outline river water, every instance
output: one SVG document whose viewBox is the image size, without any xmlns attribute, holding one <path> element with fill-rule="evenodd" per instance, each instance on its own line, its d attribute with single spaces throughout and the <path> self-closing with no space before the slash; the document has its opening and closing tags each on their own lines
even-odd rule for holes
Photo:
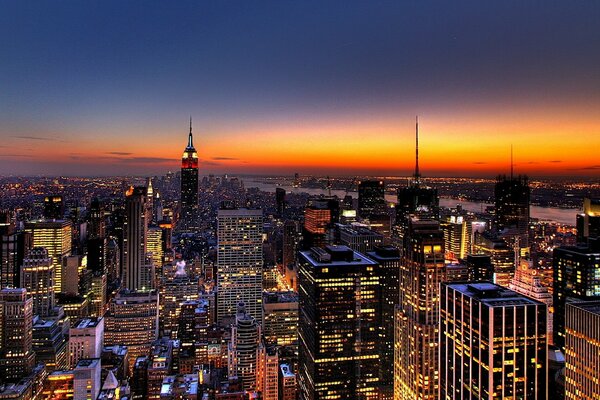
<svg viewBox="0 0 600 400">
<path fill-rule="evenodd" d="M 530 206 L 530 217 L 545 221 L 554 221 L 563 224 L 575 226 L 576 214 L 581 210 L 548 207 Z M 466 201 L 443 197 L 440 200 L 440 206 L 445 207 L 454 207 L 459 204 L 467 211 L 476 212 L 480 212 L 484 211 L 486 207 L 492 205 L 489 203 Z M 279 186 L 292 193 L 307 193 L 310 195 L 316 195 L 327 194 L 327 190 L 318 188 L 296 188 L 284 185 Z M 277 185 L 260 181 L 244 180 L 244 185 L 248 188 L 254 187 L 267 192 L 274 192 Z M 342 190 L 331 190 L 331 194 L 342 198 L 347 194 Z M 386 201 L 395 203 L 397 200 L 396 195 L 386 194 Z M 356 199 L 357 192 L 353 191 L 347 193 Z"/>
</svg>

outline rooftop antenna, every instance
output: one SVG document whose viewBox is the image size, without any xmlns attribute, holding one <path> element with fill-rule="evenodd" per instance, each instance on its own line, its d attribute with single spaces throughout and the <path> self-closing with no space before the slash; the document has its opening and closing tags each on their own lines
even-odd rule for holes
<svg viewBox="0 0 600 400">
<path fill-rule="evenodd" d="M 192 118 L 190 115 L 190 127 L 188 141 L 188 147 L 192 148 L 193 147 L 192 130 Z"/>
<path fill-rule="evenodd" d="M 420 177 L 419 168 L 419 136 L 418 127 L 419 129 L 418 120 L 418 114 L 416 117 L 416 133 L 415 131 L 416 137 L 415 135 L 416 143 L 416 156 L 415 169 L 414 178 L 415 184 L 419 184 Z"/>
</svg>

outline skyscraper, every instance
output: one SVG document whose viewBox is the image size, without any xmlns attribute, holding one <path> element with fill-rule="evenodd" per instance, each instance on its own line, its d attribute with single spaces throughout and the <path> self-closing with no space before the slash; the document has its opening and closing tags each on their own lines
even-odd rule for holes
<svg viewBox="0 0 600 400">
<path fill-rule="evenodd" d="M 399 292 L 400 254 L 399 249 L 391 246 L 380 246 L 371 251 L 366 253 L 368 257 L 378 263 L 379 267 L 378 272 L 380 284 L 380 292 L 379 311 L 380 315 L 379 334 L 379 355 L 380 359 L 379 368 L 379 375 L 381 391 L 387 396 L 393 392 L 393 384 L 394 340 L 394 312 L 395 306 L 399 304 Z"/>
<path fill-rule="evenodd" d="M 147 237 L 146 188 L 141 186 L 139 187 L 131 187 L 126 193 L 126 213 L 124 229 L 124 270 L 123 287 L 133 291 L 146 291 L 154 288 L 154 281 L 153 264 L 147 257 Z"/>
<path fill-rule="evenodd" d="M 276 210 L 277 216 L 281 217 L 280 218 L 284 217 L 285 210 L 286 206 L 286 193 L 285 189 L 277 187 L 275 192 L 276 198 Z"/>
<path fill-rule="evenodd" d="M 394 228 L 395 236 L 401 244 L 404 234 L 408 228 L 409 218 L 414 217 L 425 219 L 439 219 L 439 200 L 437 190 L 427 186 L 423 185 L 419 168 L 419 141 L 418 119 L 417 117 L 415 132 L 415 170 L 412 179 L 406 187 L 398 188 L 396 211 L 396 225 Z"/>
<path fill-rule="evenodd" d="M 44 197 L 44 210 L 43 215 L 45 219 L 54 220 L 59 220 L 64 218 L 65 207 L 64 205 L 63 196 L 59 195 L 50 195 Z"/>
<path fill-rule="evenodd" d="M 374 216 L 378 216 L 382 214 L 387 213 L 385 199 L 385 185 L 383 181 L 379 180 L 365 180 L 358 183 L 358 214 L 360 218 L 368 220 Z"/>
<path fill-rule="evenodd" d="M 239 302 L 244 302 L 247 313 L 258 321 L 262 321 L 262 280 L 263 260 L 262 247 L 263 215 L 261 209 L 235 208 L 223 209 L 218 210 L 217 247 L 217 318 L 220 323 L 226 316 L 235 316 Z"/>
<path fill-rule="evenodd" d="M 479 399 L 510 399 L 547 400 L 547 378 L 546 305 L 500 286 L 490 283 L 480 283 L 465 283 L 441 284 L 440 331 L 440 384 L 439 398 L 446 400 Z"/>
<path fill-rule="evenodd" d="M 600 300 L 600 287 L 599 283 L 600 269 L 600 239 L 589 239 L 589 244 L 571 247 L 563 247 L 555 248 L 553 252 L 553 265 L 554 275 L 553 280 L 554 290 L 553 294 L 554 312 L 554 345 L 563 348 L 565 343 L 564 337 L 565 333 L 565 311 L 567 303 L 578 301 Z"/>
<path fill-rule="evenodd" d="M 576 217 L 577 237 L 578 242 L 584 243 L 589 238 L 600 237 L 600 199 L 583 198 L 583 212 Z"/>
<path fill-rule="evenodd" d="M 439 367 L 438 358 L 439 300 L 440 296 L 439 285 L 446 280 L 444 240 L 438 221 L 413 219 L 409 221 L 400 262 L 400 297 L 394 320 L 395 327 L 394 348 L 394 400 L 437 399 L 438 389 L 438 375 Z"/>
<path fill-rule="evenodd" d="M 20 271 L 23 260 L 26 254 L 32 246 L 32 237 L 31 232 L 17 232 L 13 223 L 11 213 L 4 211 L 0 211 L 0 288 L 11 286 L 12 287 L 20 287 Z"/>
<path fill-rule="evenodd" d="M 188 139 L 188 143 L 183 153 L 181 171 L 181 211 L 179 221 L 179 231 L 192 232 L 198 229 L 199 225 L 198 202 L 198 156 L 193 144 L 192 127 L 192 121 L 190 117 L 190 129 Z"/>
<path fill-rule="evenodd" d="M 513 177 L 512 172 L 510 177 L 504 176 L 498 176 L 495 186 L 495 211 L 494 226 L 498 232 L 503 232 L 512 237 L 518 238 L 520 248 L 527 248 L 529 245 L 529 236 L 528 232 L 530 213 L 530 190 L 527 177 L 523 176 Z"/>
<path fill-rule="evenodd" d="M 53 263 L 45 248 L 33 248 L 24 259 L 21 274 L 21 287 L 26 288 L 28 296 L 33 298 L 33 314 L 46 317 L 55 305 L 54 278 L 55 271 Z"/>
<path fill-rule="evenodd" d="M 228 354 L 228 368 L 230 377 L 238 377 L 242 383 L 243 389 L 249 391 L 254 391 L 257 387 L 257 377 L 258 349 L 261 336 L 260 325 L 253 317 L 246 312 L 243 302 L 238 305 L 235 322 L 232 326 L 231 337 Z"/>
<path fill-rule="evenodd" d="M 29 374 L 34 365 L 35 357 L 32 347 L 33 309 L 33 300 L 27 297 L 26 289 L 21 288 L 15 289 L 5 288 L 0 291 L 0 380 L 3 382 L 17 382 Z"/>
<path fill-rule="evenodd" d="M 70 221 L 62 220 L 37 220 L 25 223 L 25 230 L 31 233 L 33 247 L 42 247 L 46 249 L 49 257 L 51 257 L 55 272 L 54 289 L 56 294 L 63 291 L 63 257 L 71 254 L 72 238 L 72 226 Z"/>
<path fill-rule="evenodd" d="M 378 348 L 380 319 L 378 310 L 379 296 L 379 279 L 377 273 L 377 263 L 345 246 L 327 246 L 323 248 L 315 248 L 299 253 L 299 379 L 300 400 L 334 399 L 377 399 L 379 382 L 379 359 Z"/>
<path fill-rule="evenodd" d="M 597 399 L 600 393 L 600 349 L 600 300 L 585 302 L 579 302 L 566 305 L 565 336 L 565 400 L 590 400 Z"/>
</svg>

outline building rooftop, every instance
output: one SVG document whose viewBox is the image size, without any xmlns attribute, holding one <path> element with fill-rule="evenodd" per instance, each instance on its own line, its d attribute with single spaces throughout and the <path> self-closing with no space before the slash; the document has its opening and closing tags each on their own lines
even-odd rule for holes
<svg viewBox="0 0 600 400">
<path fill-rule="evenodd" d="M 370 265 L 377 266 L 376 262 L 368 258 L 362 254 L 354 251 L 348 247 L 343 245 L 331 246 L 331 245 L 324 248 L 313 248 L 310 250 L 299 252 L 314 266 L 338 266 L 361 265 Z"/>
<path fill-rule="evenodd" d="M 534 305 L 544 305 L 544 303 L 537 301 L 511 290 L 496 284 L 488 282 L 466 282 L 464 283 L 444 283 L 447 287 L 455 290 L 481 302 L 491 307 L 498 307 L 518 305 L 525 305 L 529 304 Z"/>
<path fill-rule="evenodd" d="M 568 306 L 573 307 L 575 307 L 586 311 L 591 313 L 600 315 L 600 300 L 595 300 L 593 301 L 587 301 L 581 302 L 569 303 Z"/>
<path fill-rule="evenodd" d="M 102 320 L 102 317 L 88 317 L 90 318 L 85 318 L 78 321 L 70 328 L 72 329 L 77 329 L 94 328 L 98 326 Z"/>
</svg>

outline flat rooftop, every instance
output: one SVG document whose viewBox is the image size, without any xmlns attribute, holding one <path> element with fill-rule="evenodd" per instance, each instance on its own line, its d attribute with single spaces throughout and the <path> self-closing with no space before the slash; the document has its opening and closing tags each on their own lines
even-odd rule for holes
<svg viewBox="0 0 600 400">
<path fill-rule="evenodd" d="M 544 303 L 537 301 L 499 285 L 489 282 L 465 282 L 461 283 L 443 284 L 446 286 L 491 307 L 499 307 L 519 305 L 544 305 Z"/>
</svg>

